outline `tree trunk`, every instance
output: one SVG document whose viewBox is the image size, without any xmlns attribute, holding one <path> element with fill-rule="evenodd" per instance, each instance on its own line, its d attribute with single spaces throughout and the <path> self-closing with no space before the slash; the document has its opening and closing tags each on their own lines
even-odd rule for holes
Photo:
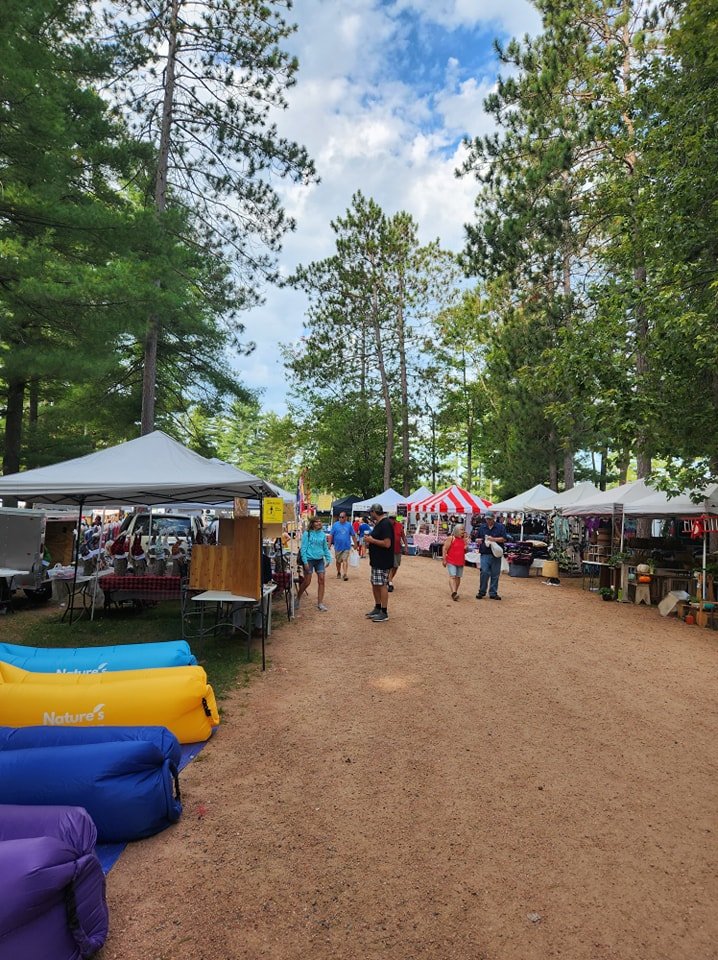
<svg viewBox="0 0 718 960">
<path fill-rule="evenodd" d="M 176 65 L 179 25 L 179 8 L 180 0 L 172 0 L 170 17 L 167 61 L 164 74 L 164 93 L 158 162 L 155 185 L 155 210 L 159 215 L 166 210 L 170 145 L 173 114 Z M 157 355 L 160 332 L 160 317 L 151 315 L 148 319 L 144 345 L 144 361 L 142 395 L 141 434 L 144 435 L 153 431 L 155 426 L 155 413 L 157 370 Z"/>
<path fill-rule="evenodd" d="M 549 472 L 549 486 L 554 491 L 558 491 L 558 467 L 555 454 L 556 446 L 556 434 L 553 428 L 549 431 L 549 462 L 548 466 Z"/>
<path fill-rule="evenodd" d="M 399 299 L 397 315 L 397 339 L 400 367 L 401 413 L 402 467 L 402 494 L 407 497 L 410 493 L 410 459 L 409 426 L 408 383 L 406 356 L 404 316 L 403 307 L 403 277 L 399 285 Z"/>
<path fill-rule="evenodd" d="M 575 469 L 573 451 L 567 448 L 564 453 L 564 462 L 563 466 L 564 482 L 564 489 L 567 490 L 571 489 L 575 484 Z"/>
<path fill-rule="evenodd" d="M 607 464 L 609 452 L 608 448 L 604 447 L 601 451 L 601 463 L 599 479 L 599 489 L 605 492 L 607 479 Z"/>
<path fill-rule="evenodd" d="M 383 347 L 378 293 L 377 286 L 378 281 L 375 274 L 372 290 L 371 317 L 376 351 L 377 364 L 380 376 L 381 388 L 387 424 L 383 475 L 384 489 L 388 489 L 391 484 L 391 471 L 394 443 L 394 420 L 388 378 L 383 353 Z"/>
<path fill-rule="evenodd" d="M 7 385 L 7 403 L 5 423 L 4 453 L 3 462 L 3 475 L 16 473 L 20 470 L 21 456 L 23 415 L 26 384 L 24 380 L 10 380 Z M 16 507 L 18 502 L 16 497 L 3 496 L 3 506 Z"/>
</svg>

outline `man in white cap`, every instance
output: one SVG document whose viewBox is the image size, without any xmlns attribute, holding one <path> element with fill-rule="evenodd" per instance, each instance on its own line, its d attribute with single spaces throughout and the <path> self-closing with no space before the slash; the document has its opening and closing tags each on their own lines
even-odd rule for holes
<svg viewBox="0 0 718 960">
<path fill-rule="evenodd" d="M 488 585 L 489 599 L 494 600 L 502 600 L 497 591 L 501 569 L 502 549 L 497 557 L 492 550 L 491 543 L 497 544 L 502 548 L 508 536 L 505 526 L 501 523 L 496 522 L 495 515 L 491 510 L 484 515 L 483 522 L 479 525 L 476 535 L 479 544 L 480 560 L 480 584 L 476 599 L 483 599 L 486 595 Z"/>
</svg>

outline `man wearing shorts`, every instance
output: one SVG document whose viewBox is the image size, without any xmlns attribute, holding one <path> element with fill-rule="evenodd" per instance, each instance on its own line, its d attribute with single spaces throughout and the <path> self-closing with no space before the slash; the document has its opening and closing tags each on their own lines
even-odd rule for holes
<svg viewBox="0 0 718 960">
<path fill-rule="evenodd" d="M 336 576 L 339 580 L 343 576 L 344 581 L 348 581 L 348 562 L 352 546 L 357 547 L 357 539 L 351 524 L 347 522 L 346 512 L 340 512 L 339 520 L 334 522 L 331 528 L 329 538 L 330 544 L 334 549 L 336 568 Z"/>
<path fill-rule="evenodd" d="M 386 622 L 388 618 L 389 575 L 394 564 L 394 526 L 384 512 L 380 503 L 374 503 L 370 509 L 370 515 L 375 524 L 371 533 L 365 535 L 364 540 L 369 549 L 370 569 L 370 578 L 375 604 L 373 609 L 365 616 L 374 622 Z"/>
</svg>

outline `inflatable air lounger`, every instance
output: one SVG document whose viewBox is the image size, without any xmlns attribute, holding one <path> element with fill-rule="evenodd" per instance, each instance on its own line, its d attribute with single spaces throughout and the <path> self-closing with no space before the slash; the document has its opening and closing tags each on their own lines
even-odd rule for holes
<svg viewBox="0 0 718 960">
<path fill-rule="evenodd" d="M 0 728 L 0 803 L 31 804 L 63 804 L 83 806 L 96 824 L 99 842 L 104 843 L 129 841 L 153 835 L 179 819 L 181 811 L 177 778 L 181 749 L 177 739 L 163 727 L 71 728 L 28 727 L 19 729 Z"/>
<path fill-rule="evenodd" d="M 77 807 L 44 807 L 0 806 L 0 872 L 3 893 L 0 899 L 0 957 L 6 960 L 85 960 L 95 955 L 105 942 L 108 932 L 108 913 L 105 898 L 105 882 L 101 867 L 94 851 L 96 836 L 95 826 L 86 811 Z"/>
<path fill-rule="evenodd" d="M 97 727 L 102 726 L 155 725 L 168 727 L 182 743 L 194 743 L 207 740 L 219 722 L 215 698 L 203 668 L 196 666 L 145 669 L 85 675 L 79 674 L 34 673 L 0 662 L 0 725 L 19 727 L 36 725 Z"/>
<path fill-rule="evenodd" d="M 154 642 L 80 648 L 40 648 L 0 642 L 0 660 L 30 672 L 51 673 L 92 674 L 116 671 L 164 667 L 196 665 L 197 661 L 185 640 Z"/>
</svg>

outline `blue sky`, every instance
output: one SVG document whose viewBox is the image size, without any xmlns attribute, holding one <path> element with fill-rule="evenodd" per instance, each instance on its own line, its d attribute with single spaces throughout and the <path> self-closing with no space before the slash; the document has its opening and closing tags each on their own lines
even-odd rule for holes
<svg viewBox="0 0 718 960">
<path fill-rule="evenodd" d="M 462 136 L 488 133 L 493 123 L 483 110 L 483 100 L 495 84 L 497 65 L 492 39 L 536 32 L 540 20 L 530 0 L 296 0 L 292 15 L 299 28 L 289 45 L 300 61 L 297 83 L 289 93 L 289 109 L 278 118 L 281 133 L 305 145 L 315 162 L 321 183 L 303 187 L 284 183 L 277 185 L 286 209 L 297 220 L 297 231 L 286 238 L 280 261 L 281 272 L 286 276 L 299 264 L 329 256 L 334 248 L 330 220 L 345 213 L 357 189 L 376 200 L 388 215 L 406 209 L 417 221 L 422 242 L 438 238 L 446 248 L 459 251 L 463 242 L 463 225 L 471 219 L 476 186 L 469 177 L 457 180 L 453 174 L 463 158 Z M 265 290 L 266 303 L 245 316 L 246 336 L 257 343 L 255 352 L 237 363 L 246 386 L 263 390 L 263 406 L 284 412 L 286 386 L 277 344 L 301 337 L 306 301 L 301 293 L 285 289 Z"/>
</svg>

